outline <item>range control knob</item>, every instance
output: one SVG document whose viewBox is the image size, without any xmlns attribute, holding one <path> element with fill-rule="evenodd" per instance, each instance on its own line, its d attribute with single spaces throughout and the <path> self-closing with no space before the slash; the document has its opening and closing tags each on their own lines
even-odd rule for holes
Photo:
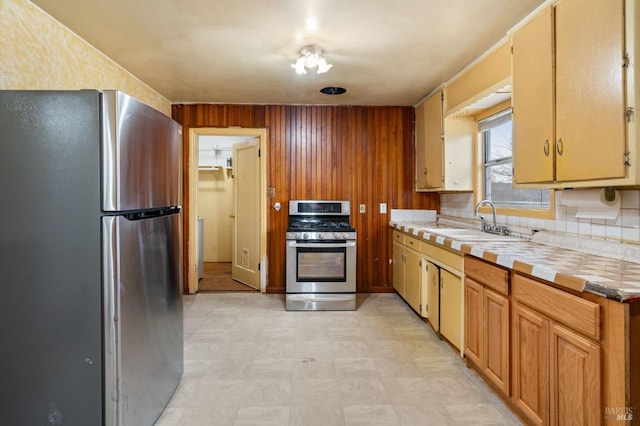
<svg viewBox="0 0 640 426">
<path fill-rule="evenodd" d="M 304 233 L 303 235 L 303 239 L 305 239 L 305 240 L 309 238 L 309 237 L 308 233 Z"/>
<path fill-rule="evenodd" d="M 296 233 L 295 234 L 295 239 L 298 240 L 301 238 L 301 234 L 298 232 Z"/>
<path fill-rule="evenodd" d="M 320 240 L 324 240 L 326 237 L 324 233 L 319 233 L 318 237 Z"/>
</svg>

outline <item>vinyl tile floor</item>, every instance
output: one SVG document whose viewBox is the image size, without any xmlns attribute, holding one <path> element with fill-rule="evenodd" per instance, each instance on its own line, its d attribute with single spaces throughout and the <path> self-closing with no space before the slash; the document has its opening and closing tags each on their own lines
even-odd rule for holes
<svg viewBox="0 0 640 426">
<path fill-rule="evenodd" d="M 284 311 L 284 295 L 246 293 L 210 293 L 184 297 L 184 375 L 172 399 L 156 424 L 160 426 L 231 425 L 323 425 L 517 425 L 521 424 L 473 370 L 469 368 L 447 343 L 443 341 L 395 294 L 359 294 L 357 311 L 297 312 Z"/>
</svg>

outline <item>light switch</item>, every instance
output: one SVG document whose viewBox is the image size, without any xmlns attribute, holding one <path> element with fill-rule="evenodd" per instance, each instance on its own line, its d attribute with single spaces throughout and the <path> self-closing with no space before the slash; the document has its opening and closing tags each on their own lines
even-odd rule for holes
<svg viewBox="0 0 640 426">
<path fill-rule="evenodd" d="M 359 212 L 362 213 L 366 213 L 364 212 L 366 211 L 365 204 L 360 204 L 359 208 Z"/>
<path fill-rule="evenodd" d="M 387 212 L 387 204 L 385 203 L 380 203 L 380 214 L 386 214 Z"/>
</svg>

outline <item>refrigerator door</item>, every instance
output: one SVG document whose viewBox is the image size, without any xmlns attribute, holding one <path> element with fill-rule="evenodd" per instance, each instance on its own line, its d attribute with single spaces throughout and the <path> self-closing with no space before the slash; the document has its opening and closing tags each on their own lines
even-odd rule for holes
<svg viewBox="0 0 640 426">
<path fill-rule="evenodd" d="M 102 423 L 102 301 L 100 247 L 99 140 L 100 94 L 95 91 L 70 92 L 0 91 L 0 193 L 3 199 L 0 214 L 0 379 L 3 391 L 0 400 L 0 423 L 4 425 L 95 425 Z"/>
<path fill-rule="evenodd" d="M 102 95 L 103 151 L 102 182 L 103 210 L 107 212 L 140 210 L 160 207 L 181 205 L 181 187 L 182 153 L 181 127 L 178 123 L 152 108 L 118 91 L 103 91 Z"/>
<path fill-rule="evenodd" d="M 162 412 L 180 381 L 183 372 L 182 285 L 180 213 L 148 219 L 131 220 L 124 216 L 107 216 L 103 218 L 105 301 L 105 425 L 152 425 Z"/>
</svg>

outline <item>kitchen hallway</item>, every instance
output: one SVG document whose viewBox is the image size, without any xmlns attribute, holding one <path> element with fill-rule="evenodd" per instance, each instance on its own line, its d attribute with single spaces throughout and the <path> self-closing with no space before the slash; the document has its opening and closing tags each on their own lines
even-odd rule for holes
<svg viewBox="0 0 640 426">
<path fill-rule="evenodd" d="M 185 369 L 182 381 L 157 425 L 324 425 L 516 425 L 520 423 L 477 375 L 395 294 L 358 294 L 358 310 L 342 312 L 287 312 L 284 308 L 284 294 L 210 293 L 184 297 Z"/>
</svg>

